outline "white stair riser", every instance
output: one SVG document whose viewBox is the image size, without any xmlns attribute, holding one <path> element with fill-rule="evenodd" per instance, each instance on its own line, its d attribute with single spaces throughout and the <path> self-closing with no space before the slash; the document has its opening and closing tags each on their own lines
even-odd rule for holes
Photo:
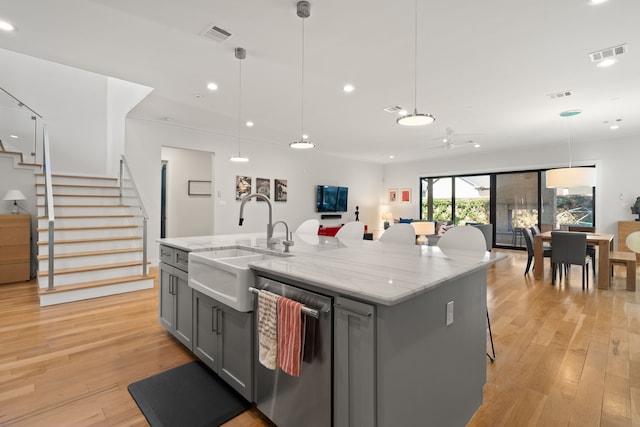
<svg viewBox="0 0 640 427">
<path fill-rule="evenodd" d="M 129 239 L 125 240 L 120 240 L 101 242 L 92 242 L 68 244 L 56 244 L 54 254 L 65 254 L 81 252 L 88 252 L 106 250 L 111 250 L 127 248 L 141 247 L 143 243 L 141 239 Z M 44 244 L 38 246 L 38 255 L 48 255 L 48 245 Z"/>
<path fill-rule="evenodd" d="M 62 194 L 85 195 L 100 195 L 119 196 L 119 187 L 114 187 L 108 188 L 84 186 L 83 187 L 65 186 L 55 186 L 52 188 L 54 196 Z M 39 185 L 36 185 L 36 194 L 44 195 L 45 191 L 45 187 L 43 183 Z"/>
<path fill-rule="evenodd" d="M 134 228 L 119 228 L 97 229 L 67 230 L 54 230 L 54 240 L 58 241 L 81 239 L 104 238 L 111 237 L 138 236 L 142 237 L 142 227 L 136 227 Z M 38 242 L 48 242 L 48 231 L 38 231 Z"/>
<path fill-rule="evenodd" d="M 136 291 L 146 289 L 152 289 L 154 284 L 152 279 L 144 279 L 138 281 L 128 282 L 106 286 L 78 290 L 66 292 L 60 292 L 40 295 L 40 306 L 46 306 L 94 298 Z"/>
<path fill-rule="evenodd" d="M 55 259 L 54 266 L 56 270 L 62 269 L 77 268 L 102 265 L 137 261 L 141 262 L 143 257 L 142 252 L 131 252 L 112 254 L 89 256 L 85 256 L 69 258 L 63 258 Z M 38 270 L 44 272 L 48 271 L 48 260 L 40 260 L 38 266 Z"/>
<path fill-rule="evenodd" d="M 57 211 L 57 207 L 61 205 L 116 205 L 127 204 L 118 197 L 104 197 L 86 196 L 84 195 L 75 197 L 54 195 L 53 199 L 54 207 Z M 44 196 L 37 196 L 37 205 L 44 205 L 45 201 Z"/>
<path fill-rule="evenodd" d="M 129 214 L 130 212 L 129 207 L 113 207 L 103 206 L 81 207 L 66 207 L 54 206 L 54 212 L 55 216 L 65 216 L 86 215 L 90 216 L 101 215 L 118 215 Z M 44 207 L 40 206 L 38 208 L 38 216 L 45 216 Z"/>
<path fill-rule="evenodd" d="M 80 217 L 68 218 L 55 217 L 54 228 L 83 227 L 98 227 L 105 226 L 128 225 L 133 225 L 142 226 L 142 217 L 102 217 L 94 218 L 88 217 L 84 218 Z M 38 228 L 44 228 L 48 229 L 48 219 L 44 218 L 40 218 L 38 221 Z"/>
<path fill-rule="evenodd" d="M 72 284 L 88 282 L 100 280 L 113 279 L 120 277 L 139 275 L 142 274 L 142 266 L 112 268 L 92 271 L 54 275 L 54 282 L 56 286 L 60 286 Z M 48 276 L 39 276 L 38 281 L 39 287 L 44 288 L 48 287 Z"/>
<path fill-rule="evenodd" d="M 117 179 L 101 179 L 89 178 L 78 176 L 79 177 L 68 176 L 52 176 L 52 184 L 58 184 L 63 185 L 67 184 L 74 185 L 81 185 L 110 186 L 117 186 L 118 184 Z M 44 176 L 40 175 L 36 175 L 36 184 L 44 184 Z"/>
</svg>

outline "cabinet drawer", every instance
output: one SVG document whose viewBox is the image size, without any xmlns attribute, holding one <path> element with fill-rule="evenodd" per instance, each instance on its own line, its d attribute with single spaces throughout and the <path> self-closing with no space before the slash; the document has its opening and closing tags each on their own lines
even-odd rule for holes
<svg viewBox="0 0 640 427">
<path fill-rule="evenodd" d="M 30 248 L 28 243 L 23 243 L 24 239 L 19 245 L 12 245 L 10 246 L 0 245 L 0 265 L 16 263 L 17 262 L 29 262 L 30 254 Z"/>
<path fill-rule="evenodd" d="M 24 262 L 12 264 L 3 264 L 0 269 L 0 283 L 9 283 L 22 281 L 26 281 L 30 279 L 30 266 L 28 260 Z"/>
<path fill-rule="evenodd" d="M 160 245 L 160 254 L 159 252 L 160 262 L 162 262 L 170 265 L 174 265 L 173 264 L 174 249 L 170 247 L 164 245 Z"/>
<path fill-rule="evenodd" d="M 185 271 L 188 271 L 188 252 L 183 250 L 178 249 L 174 249 L 174 266 L 181 269 Z"/>
<path fill-rule="evenodd" d="M 29 240 L 29 227 L 17 227 L 13 228 L 5 227 L 0 227 L 0 245 L 4 246 L 7 245 L 21 244 Z"/>
</svg>

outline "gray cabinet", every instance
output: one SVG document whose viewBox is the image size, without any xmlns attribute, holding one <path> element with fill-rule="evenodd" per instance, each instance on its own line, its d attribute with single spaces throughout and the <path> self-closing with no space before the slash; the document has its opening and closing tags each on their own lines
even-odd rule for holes
<svg viewBox="0 0 640 427">
<path fill-rule="evenodd" d="M 193 352 L 198 357 L 223 379 L 248 400 L 253 400 L 253 366 L 252 362 L 253 348 L 253 313 L 239 312 L 204 294 L 194 290 L 193 307 L 193 317 L 194 333 Z"/>
<path fill-rule="evenodd" d="M 376 425 L 376 378 L 375 351 L 376 319 L 374 306 L 337 296 L 335 300 L 334 321 L 334 427 L 371 427 Z"/>
<path fill-rule="evenodd" d="M 193 291 L 188 284 L 188 252 L 160 245 L 160 261 L 159 268 L 160 272 L 159 295 L 159 320 L 161 324 L 188 348 L 192 350 L 192 333 L 193 329 L 192 308 Z"/>
</svg>

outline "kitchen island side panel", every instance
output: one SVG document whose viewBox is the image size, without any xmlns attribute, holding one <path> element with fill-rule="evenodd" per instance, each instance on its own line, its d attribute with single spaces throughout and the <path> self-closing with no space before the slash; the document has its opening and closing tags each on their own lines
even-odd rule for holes
<svg viewBox="0 0 640 427">
<path fill-rule="evenodd" d="M 465 426 L 482 402 L 482 391 L 486 378 L 486 268 L 431 290 L 396 306 L 378 306 L 377 327 L 377 403 L 378 427 L 389 427 L 401 425 L 442 426 Z M 454 301 L 454 316 L 452 325 L 446 326 L 446 306 L 449 301 Z"/>
</svg>

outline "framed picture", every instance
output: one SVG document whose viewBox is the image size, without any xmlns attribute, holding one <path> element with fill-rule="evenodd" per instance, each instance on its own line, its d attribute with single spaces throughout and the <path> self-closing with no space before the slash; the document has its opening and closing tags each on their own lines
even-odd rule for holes
<svg viewBox="0 0 640 427">
<path fill-rule="evenodd" d="M 407 188 L 400 190 L 400 201 L 403 202 L 411 202 L 411 189 Z"/>
<path fill-rule="evenodd" d="M 398 190 L 396 189 L 391 189 L 389 190 L 388 191 L 388 202 L 397 202 L 398 200 Z"/>
<path fill-rule="evenodd" d="M 285 202 L 287 201 L 287 180 L 283 179 L 274 179 L 274 199 L 277 203 L 278 201 Z"/>
<path fill-rule="evenodd" d="M 247 195 L 251 194 L 251 184 L 252 180 L 251 177 L 243 176 L 236 176 L 236 200 L 240 200 Z"/>
<path fill-rule="evenodd" d="M 193 196 L 211 196 L 211 181 L 188 180 L 188 195 Z"/>
<path fill-rule="evenodd" d="M 270 198 L 270 179 L 260 178 L 256 178 L 256 192 Z M 259 198 L 256 200 L 261 201 L 265 201 Z"/>
</svg>

